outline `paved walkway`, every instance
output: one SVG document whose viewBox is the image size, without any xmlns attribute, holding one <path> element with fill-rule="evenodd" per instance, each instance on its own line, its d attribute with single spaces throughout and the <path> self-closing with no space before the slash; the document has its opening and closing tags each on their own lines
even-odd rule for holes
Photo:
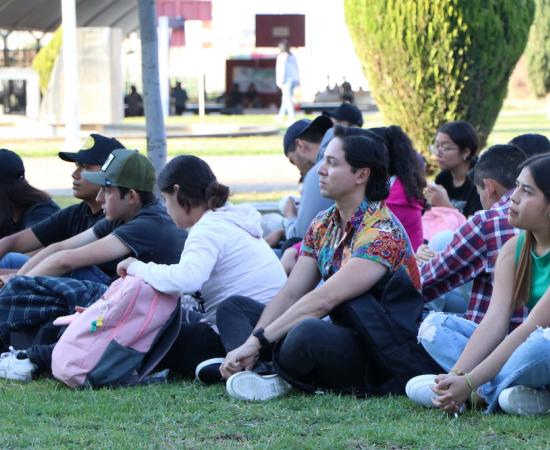
<svg viewBox="0 0 550 450">
<path fill-rule="evenodd" d="M 208 157 L 204 158 L 211 166 L 219 181 L 229 186 L 233 192 L 264 192 L 296 189 L 299 177 L 297 169 L 289 163 L 287 159 L 282 155 L 250 156 L 240 156 Z M 26 176 L 30 183 L 38 188 L 46 190 L 55 195 L 71 195 L 71 174 L 74 166 L 57 158 L 51 157 L 47 158 L 25 158 Z"/>
</svg>

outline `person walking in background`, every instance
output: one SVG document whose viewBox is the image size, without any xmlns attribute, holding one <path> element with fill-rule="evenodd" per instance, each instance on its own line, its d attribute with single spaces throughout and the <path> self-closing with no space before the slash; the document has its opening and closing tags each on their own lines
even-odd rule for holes
<svg viewBox="0 0 550 450">
<path fill-rule="evenodd" d="M 281 106 L 277 118 L 281 122 L 286 114 L 289 121 L 294 121 L 294 105 L 292 99 L 293 91 L 300 83 L 300 79 L 298 65 L 296 56 L 290 50 L 287 40 L 280 42 L 279 46 L 280 52 L 276 60 L 276 84 L 281 90 Z"/>
</svg>

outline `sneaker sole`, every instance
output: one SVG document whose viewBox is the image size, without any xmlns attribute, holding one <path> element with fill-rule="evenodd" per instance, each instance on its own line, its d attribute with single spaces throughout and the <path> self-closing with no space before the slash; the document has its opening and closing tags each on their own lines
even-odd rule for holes
<svg viewBox="0 0 550 450">
<path fill-rule="evenodd" d="M 538 390 L 525 386 L 515 386 L 504 390 L 503 390 L 499 396 L 498 401 L 501 408 L 508 414 L 525 415 L 537 415 L 550 412 L 550 392 Z"/>
<path fill-rule="evenodd" d="M 195 372 L 195 376 L 196 380 L 202 383 L 204 382 L 200 380 L 199 376 L 200 372 L 203 368 L 212 364 L 218 364 L 216 363 L 222 364 L 224 360 L 224 358 L 213 358 L 203 361 L 196 366 Z M 220 374 L 220 378 L 221 380 L 221 376 Z"/>
<path fill-rule="evenodd" d="M 272 399 L 284 395 L 290 390 L 290 386 L 279 376 L 275 374 L 271 375 L 260 376 L 254 372 L 240 372 L 231 376 L 226 383 L 226 388 L 229 395 L 237 400 L 252 401 L 263 401 Z"/>
</svg>

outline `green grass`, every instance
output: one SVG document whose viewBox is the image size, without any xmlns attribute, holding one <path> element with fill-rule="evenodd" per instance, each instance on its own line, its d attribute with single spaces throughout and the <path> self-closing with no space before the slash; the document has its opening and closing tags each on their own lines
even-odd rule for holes
<svg viewBox="0 0 550 450">
<path fill-rule="evenodd" d="M 167 142 L 168 152 L 171 157 L 180 154 L 193 154 L 200 157 L 211 156 L 244 156 L 277 155 L 282 154 L 282 135 L 285 129 L 280 127 L 280 134 L 273 136 L 261 136 L 217 138 L 169 138 Z M 488 145 L 507 142 L 516 135 L 528 132 L 536 132 L 550 136 L 550 119 L 544 113 L 527 110 L 523 114 L 508 110 L 503 110 L 488 141 Z M 192 115 L 178 117 L 170 117 L 167 123 L 171 125 L 180 125 L 184 126 L 200 124 L 234 124 L 242 126 L 276 126 L 272 115 L 245 115 L 237 116 L 207 115 L 202 119 Z M 6 141 L 1 144 L 5 147 L 16 151 L 23 157 L 55 157 L 63 144 L 61 139 L 40 141 L 28 140 Z M 372 127 L 384 125 L 384 117 L 379 113 L 365 114 L 365 126 Z M 120 139 L 128 147 L 143 150 L 147 147 L 145 139 L 129 138 Z M 128 123 L 143 123 L 144 118 L 131 118 L 124 121 Z"/>
<path fill-rule="evenodd" d="M 282 191 L 256 192 L 250 192 L 236 193 L 231 195 L 230 200 L 234 203 L 240 203 L 247 202 L 254 203 L 273 202 L 277 202 L 282 198 L 289 195 L 297 195 L 297 191 Z M 79 200 L 69 195 L 54 195 L 53 199 L 62 209 L 78 202 Z"/>
<path fill-rule="evenodd" d="M 550 416 L 529 418 L 500 415 L 485 416 L 480 412 L 468 412 L 456 419 L 445 416 L 440 411 L 423 409 L 414 405 L 402 397 L 359 399 L 329 395 L 308 396 L 296 393 L 289 397 L 265 403 L 238 402 L 227 397 L 222 386 L 206 387 L 186 381 L 175 381 L 168 385 L 111 390 L 73 391 L 52 380 L 41 380 L 25 385 L 7 382 L 0 384 L 3 412 L 0 416 L 0 448 L 164 448 L 238 449 L 245 448 L 296 449 L 375 449 L 435 448 L 541 449 L 550 447 Z"/>
</svg>

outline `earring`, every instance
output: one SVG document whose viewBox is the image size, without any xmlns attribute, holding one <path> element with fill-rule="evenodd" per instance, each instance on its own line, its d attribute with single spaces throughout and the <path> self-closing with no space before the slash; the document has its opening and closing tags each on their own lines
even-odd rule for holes
<svg viewBox="0 0 550 450">
<path fill-rule="evenodd" d="M 467 161 L 468 157 L 466 156 L 462 158 L 464 159 L 462 160 Z"/>
</svg>

